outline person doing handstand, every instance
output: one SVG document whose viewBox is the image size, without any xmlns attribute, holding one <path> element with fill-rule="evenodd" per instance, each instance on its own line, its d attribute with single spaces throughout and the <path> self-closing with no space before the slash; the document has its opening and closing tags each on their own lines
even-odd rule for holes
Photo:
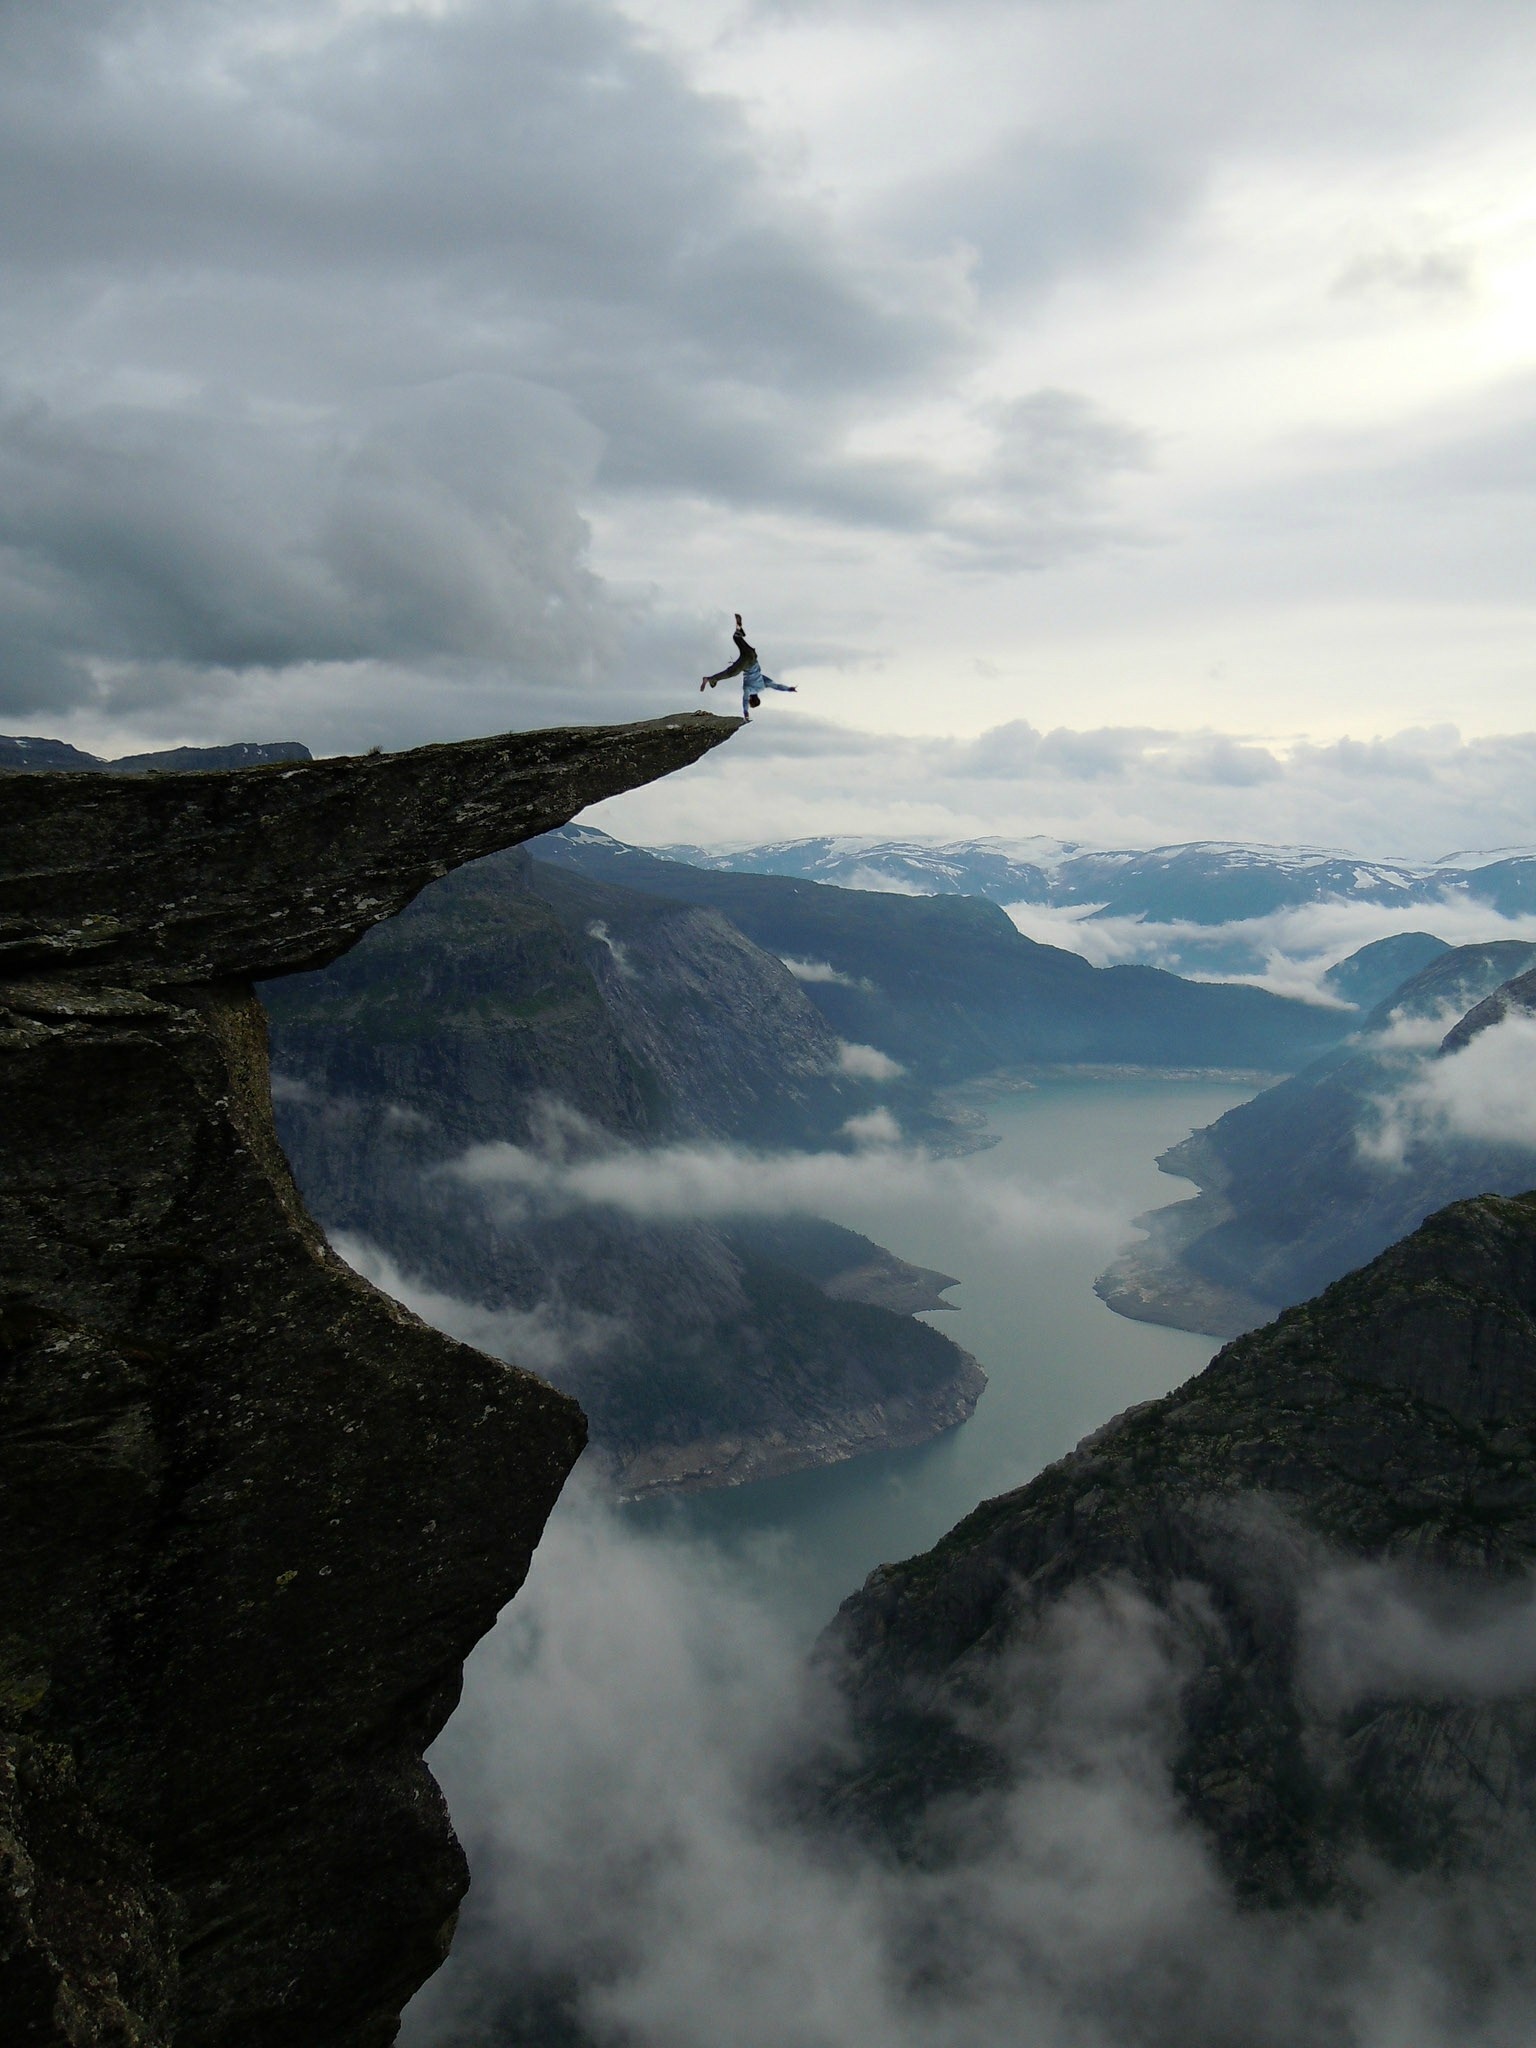
<svg viewBox="0 0 1536 2048">
<path fill-rule="evenodd" d="M 760 706 L 760 693 L 765 688 L 784 693 L 796 693 L 796 686 L 780 684 L 762 673 L 756 651 L 746 640 L 740 614 L 735 614 L 734 642 L 738 651 L 736 660 L 726 669 L 703 678 L 700 687 L 701 691 L 739 674 L 742 679 L 742 717 L 745 722 L 751 722 L 750 711 Z"/>
</svg>

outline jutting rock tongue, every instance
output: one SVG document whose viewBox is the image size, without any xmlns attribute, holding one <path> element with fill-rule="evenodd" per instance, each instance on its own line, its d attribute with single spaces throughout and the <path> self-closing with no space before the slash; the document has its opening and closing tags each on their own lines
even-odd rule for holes
<svg viewBox="0 0 1536 2048">
<path fill-rule="evenodd" d="M 736 730 L 736 721 L 701 715 L 621 727 L 546 731 L 380 756 L 187 775 L 17 774 L 0 777 L 0 1062 L 6 1128 L 0 1196 L 0 1829 L 0 2040 L 126 2048 L 368 2048 L 393 2040 L 401 2005 L 444 1954 L 466 1870 L 422 1754 L 456 1701 L 463 1657 L 513 1593 L 586 1430 L 577 1406 L 533 1377 L 433 1333 L 334 1259 L 300 1204 L 271 1126 L 262 1017 L 248 983 L 330 961 L 451 867 L 561 825 L 586 805 L 689 764 Z"/>
<path fill-rule="evenodd" d="M 235 772 L 155 776 L 29 774 L 6 779 L 0 811 L 0 972 L 15 976 L 46 968 L 136 986 L 272 976 L 323 965 L 346 951 L 368 928 L 402 909 L 428 882 L 475 858 L 560 827 L 588 805 L 690 764 L 737 730 L 739 721 L 697 715 L 624 726 L 555 729 L 375 756 L 349 757 Z"/>
</svg>

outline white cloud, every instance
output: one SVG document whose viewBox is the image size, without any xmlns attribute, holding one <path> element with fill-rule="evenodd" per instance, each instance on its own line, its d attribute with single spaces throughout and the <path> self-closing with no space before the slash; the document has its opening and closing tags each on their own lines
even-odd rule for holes
<svg viewBox="0 0 1536 2048">
<path fill-rule="evenodd" d="M 1038 1643 L 1000 1667 L 999 1729 L 1021 1774 L 1015 1791 L 952 1802 L 944 1823 L 949 1855 L 903 1867 L 855 1842 L 818 1839 L 776 1805 L 771 1790 L 785 1766 L 842 1739 L 834 1701 L 805 1677 L 797 1645 L 716 1552 L 636 1531 L 568 1488 L 517 1601 L 468 1666 L 464 1705 L 433 1753 L 476 1877 L 450 1962 L 406 2015 L 404 2048 L 464 2034 L 499 2038 L 498 2001 L 522 1979 L 575 1980 L 581 2024 L 600 2048 L 784 2048 L 987 2048 L 1023 2040 L 1042 2048 L 1312 2048 L 1499 2048 L 1529 2038 L 1536 2011 L 1528 1954 L 1529 1891 L 1519 1879 L 1467 1875 L 1454 1887 L 1360 1871 L 1361 1897 L 1346 1911 L 1262 1912 L 1237 1906 L 1173 1789 L 1171 1757 L 1183 1668 L 1178 1630 L 1131 1591 L 1100 1586 L 1063 1603 Z M 1358 1619 L 1344 1614 L 1343 1641 L 1360 1640 Z"/>
<path fill-rule="evenodd" d="M 1464 1584 L 1442 1583 L 1391 1564 L 1335 1565 L 1323 1571 L 1305 1593 L 1301 1608 L 1302 1660 L 1311 1692 L 1328 1707 L 1341 1709 L 1372 1696 L 1475 1700 L 1507 1699 L 1536 1689 L 1536 1587 L 1528 1580 L 1473 1591 Z"/>
<path fill-rule="evenodd" d="M 840 1040 L 838 1044 L 837 1063 L 839 1072 L 851 1078 L 885 1083 L 898 1078 L 906 1071 L 903 1065 L 875 1047 L 854 1042 Z"/>
<path fill-rule="evenodd" d="M 587 935 L 604 947 L 609 954 L 619 975 L 631 981 L 637 977 L 626 946 L 612 937 L 604 920 L 595 920 L 587 925 Z"/>
<path fill-rule="evenodd" d="M 846 886 L 871 893 L 918 897 L 928 893 L 921 884 L 911 879 L 892 875 L 873 867 L 858 867 L 850 874 Z"/>
<path fill-rule="evenodd" d="M 963 1216 L 986 1240 L 1013 1243 L 1020 1233 L 1113 1236 L 1119 1225 L 1110 1214 L 1069 1187 L 1001 1180 L 969 1171 L 967 1161 L 932 1156 L 920 1148 L 885 1141 L 895 1122 L 879 1109 L 855 1151 L 757 1152 L 724 1143 L 683 1143 L 647 1149 L 619 1144 L 569 1111 L 551 1104 L 537 1145 L 524 1146 L 503 1142 L 476 1145 L 438 1171 L 478 1189 L 510 1219 L 604 1206 L 652 1223 L 749 1216 L 910 1217 L 914 1201 L 931 1204 Z"/>
<path fill-rule="evenodd" d="M 875 985 L 864 978 L 854 978 L 835 968 L 828 962 L 802 959 L 791 956 L 781 956 L 781 962 L 795 979 L 803 983 L 833 985 L 872 991 Z"/>
<path fill-rule="evenodd" d="M 1403 1012 L 1400 1008 L 1392 1011 L 1386 1028 L 1371 1034 L 1361 1034 L 1357 1041 L 1362 1051 L 1374 1053 L 1426 1053 L 1434 1051 L 1465 1012 L 1465 1005 L 1443 1004 L 1426 1011 Z"/>
<path fill-rule="evenodd" d="M 1159 926 L 1148 927 L 1141 917 L 1100 917 L 1106 906 L 1098 903 L 1059 905 L 1018 902 L 1001 906 L 1020 933 L 1034 942 L 1072 951 L 1100 967 L 1143 958 L 1148 949 L 1159 946 L 1161 933 L 1170 928 Z"/>
<path fill-rule="evenodd" d="M 321 1099 L 312 1085 L 301 1077 L 274 1070 L 270 1078 L 270 1091 L 274 1103 L 310 1106 Z"/>
<path fill-rule="evenodd" d="M 1330 1009 L 1351 1010 L 1354 1006 L 1320 985 L 1318 978 L 1330 961 L 1291 961 L 1277 953 L 1270 955 L 1262 972 L 1219 974 L 1212 971 L 1190 971 L 1186 977 L 1194 981 L 1260 988 L 1272 994 Z"/>
<path fill-rule="evenodd" d="M 1536 940 L 1536 913 L 1502 914 L 1464 894 L 1448 892 L 1426 903 L 1375 904 L 1341 897 L 1300 905 L 1262 916 L 1215 925 L 1186 920 L 1159 921 L 1132 915 L 1099 915 L 1100 905 L 1059 906 L 1021 903 L 1004 906 L 1008 916 L 1026 937 L 1075 952 L 1100 968 L 1132 962 L 1163 967 L 1199 981 L 1225 981 L 1257 986 L 1326 1007 L 1351 1008 L 1321 983 L 1329 967 L 1367 944 L 1412 929 L 1430 930 L 1450 946 L 1503 940 Z M 1263 964 L 1251 970 L 1223 971 L 1201 963 L 1215 956 L 1229 956 L 1237 949 Z"/>
<path fill-rule="evenodd" d="M 534 1373 L 550 1373 L 603 1356 L 626 1334 L 623 1320 L 548 1300 L 528 1309 L 492 1308 L 454 1296 L 406 1273 L 388 1254 L 355 1233 L 338 1233 L 329 1240 L 337 1254 L 361 1276 L 442 1333 Z"/>
<path fill-rule="evenodd" d="M 841 1132 L 861 1147 L 893 1146 L 900 1142 L 902 1135 L 901 1128 L 895 1116 L 884 1106 L 848 1118 L 841 1127 Z"/>
<path fill-rule="evenodd" d="M 1536 1018 L 1514 1010 L 1447 1056 L 1426 1060 L 1399 1091 L 1376 1102 L 1377 1122 L 1360 1135 L 1361 1155 L 1380 1166 L 1403 1168 L 1416 1148 L 1433 1148 L 1457 1141 L 1536 1150 Z"/>
</svg>

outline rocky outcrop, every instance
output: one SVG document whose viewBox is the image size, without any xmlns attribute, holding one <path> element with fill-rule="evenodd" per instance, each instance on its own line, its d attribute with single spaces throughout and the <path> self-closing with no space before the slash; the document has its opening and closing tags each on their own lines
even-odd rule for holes
<svg viewBox="0 0 1536 2048">
<path fill-rule="evenodd" d="M 264 1027 L 249 981 L 330 961 L 449 868 L 563 822 L 589 802 L 687 765 L 736 729 L 701 715 L 627 727 L 540 732 L 391 755 L 178 776 L 20 774 L 0 780 L 0 1029 L 6 1143 L 0 1197 L 0 1515 L 0 2040 L 88 2048 L 369 2048 L 393 2039 L 400 2005 L 444 1953 L 465 1867 L 421 1754 L 456 1701 L 462 1658 L 514 1590 L 585 1431 L 576 1405 L 531 1376 L 438 1336 L 332 1257 L 299 1201 L 271 1126 Z"/>
<path fill-rule="evenodd" d="M 1536 1537 L 1536 1196 L 1471 1200 L 1442 1212 L 1367 1268 L 1227 1348 L 1186 1386 L 1111 1423 L 1025 1488 L 981 1505 L 928 1554 L 880 1569 L 841 1611 L 826 1648 L 839 1665 L 859 1738 L 858 1763 L 838 1774 L 833 1805 L 910 1841 L 943 1797 L 1005 1783 L 1019 1761 L 1005 1739 L 1015 1661 L 1070 1599 L 1129 1586 L 1152 1604 L 1176 1642 L 1181 1675 L 1172 1748 L 1174 1782 L 1246 1896 L 1269 1902 L 1326 1896 L 1340 1889 L 1360 1851 L 1409 1869 L 1492 1855 L 1528 1838 L 1536 1780 L 1536 1700 L 1520 1655 L 1501 1667 L 1467 1649 L 1480 1625 L 1520 1628 Z M 1308 1615 L 1328 1575 L 1370 1568 L 1385 1576 L 1355 1582 L 1390 1594 L 1376 1663 L 1366 1628 L 1328 1685 L 1309 1661 Z M 1403 1649 L 1461 1629 L 1454 1658 Z"/>
<path fill-rule="evenodd" d="M 1163 1172 L 1195 1182 L 1199 1192 L 1194 1198 L 1140 1214 L 1132 1222 L 1145 1236 L 1123 1249 L 1095 1282 L 1095 1291 L 1110 1308 L 1129 1319 L 1229 1339 L 1270 1321 L 1280 1308 L 1241 1287 L 1198 1270 L 1184 1256 L 1189 1247 L 1236 1213 L 1226 1194 L 1231 1177 L 1209 1131 L 1198 1131 L 1160 1155 L 1156 1163 Z"/>
</svg>

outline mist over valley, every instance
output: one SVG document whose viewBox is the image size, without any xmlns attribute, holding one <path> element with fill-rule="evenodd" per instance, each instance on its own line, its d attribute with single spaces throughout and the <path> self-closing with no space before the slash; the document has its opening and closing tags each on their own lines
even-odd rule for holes
<svg viewBox="0 0 1536 2048">
<path fill-rule="evenodd" d="M 1315 1286 L 1378 1252 L 1450 1198 L 1528 1179 L 1532 1145 L 1490 1103 L 1525 1070 L 1523 1042 L 1474 1089 L 1430 1089 L 1425 1072 L 1526 1027 L 1525 981 L 1536 950 L 1493 905 L 1469 905 L 1496 937 L 1460 946 L 1415 926 L 1424 898 L 1371 906 L 1402 925 L 1317 964 L 1324 1001 L 1112 967 L 1033 941 L 981 899 L 863 889 L 661 859 L 580 826 L 462 873 L 321 975 L 269 986 L 279 1123 L 307 1196 L 359 1269 L 445 1329 L 534 1364 L 583 1400 L 595 1432 L 586 1475 L 557 1513 L 526 1593 L 472 1663 L 466 1703 L 433 1758 L 467 1827 L 478 1884 L 451 1963 L 406 2017 L 412 2048 L 775 2039 L 799 2026 L 840 2047 L 1011 2039 L 1021 2009 L 1044 2040 L 1222 2042 L 1239 2002 L 1263 2000 L 1267 2041 L 1501 2041 L 1534 2007 L 1516 1904 L 1527 1843 L 1524 1479 L 1490 1472 L 1505 1531 L 1496 1557 L 1436 1505 L 1454 1458 L 1437 1427 L 1410 1453 L 1406 1410 L 1385 1423 L 1395 1456 L 1421 1459 L 1417 1518 L 1381 1521 L 1387 1481 L 1362 1474 L 1353 1508 L 1288 1477 L 1315 1454 L 1310 1407 L 1274 1468 L 1220 1472 L 1133 1423 L 1210 1354 L 1177 1331 L 1264 1321 L 1271 1269 L 1230 1221 L 1193 1240 L 1153 1306 L 1130 1298 L 1174 1249 L 1126 1243 L 1153 1158 L 1192 1175 L 1211 1147 L 1279 1172 L 1313 1145 L 1321 1104 L 1349 1103 L 1359 1127 L 1289 1200 L 1320 1250 Z M 1274 1430 L 1296 1338 L 1211 1369 Z M 1370 1292 L 1388 1382 L 1408 1267 Z M 1398 1204 L 1344 1224 L 1374 1142 Z M 1520 1425 L 1524 1367 L 1475 1407 L 1495 1434 Z M 865 1572 L 880 1567 L 808 1666 L 805 1649 Z M 1299 1790 L 1286 1757 L 1297 1726 L 1318 1777 Z M 1241 1163 L 1225 1166 L 1223 1220 L 1237 1211 Z M 1181 1144 L 1156 1139 L 1187 1102 Z M 1201 921 L 1175 896 L 1163 925 Z"/>
</svg>

